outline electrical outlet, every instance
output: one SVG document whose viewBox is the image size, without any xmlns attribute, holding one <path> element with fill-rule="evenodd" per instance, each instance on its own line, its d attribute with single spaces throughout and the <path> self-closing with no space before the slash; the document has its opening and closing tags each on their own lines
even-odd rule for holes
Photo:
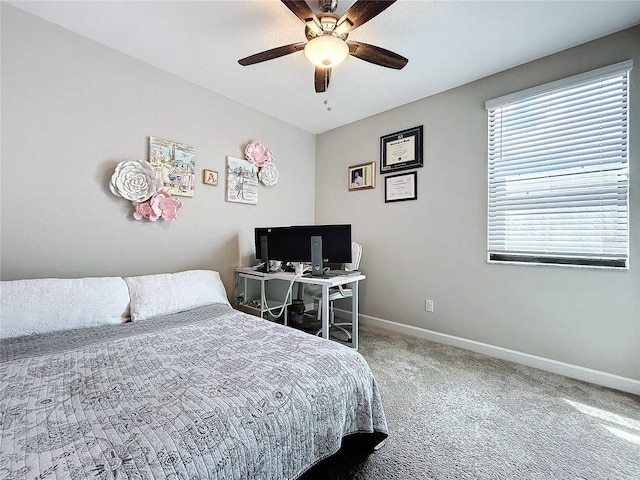
<svg viewBox="0 0 640 480">
<path fill-rule="evenodd" d="M 433 313 L 434 311 L 434 304 L 433 300 L 426 299 L 425 304 L 425 311 Z"/>
</svg>

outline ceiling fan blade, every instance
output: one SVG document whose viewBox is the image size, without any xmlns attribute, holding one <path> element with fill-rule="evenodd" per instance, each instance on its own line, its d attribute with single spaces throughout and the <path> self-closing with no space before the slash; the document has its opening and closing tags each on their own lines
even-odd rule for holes
<svg viewBox="0 0 640 480">
<path fill-rule="evenodd" d="M 320 21 L 305 1 L 285 0 L 281 0 L 284 5 L 302 21 L 316 34 L 318 35 L 322 33 L 322 29 Z"/>
<path fill-rule="evenodd" d="M 397 0 L 357 0 L 338 21 L 336 27 L 337 34 L 340 35 L 347 33 L 375 17 L 394 3 Z"/>
<path fill-rule="evenodd" d="M 297 43 L 279 47 L 261 52 L 238 60 L 238 64 L 245 66 L 254 64 L 270 60 L 302 50 L 303 50 L 306 44 L 304 41 Z"/>
<path fill-rule="evenodd" d="M 331 74 L 331 68 L 327 68 L 315 67 L 315 78 L 314 80 L 316 93 L 320 93 L 325 92 L 329 85 L 330 78 Z"/>
<path fill-rule="evenodd" d="M 362 60 L 378 65 L 395 69 L 401 69 L 408 63 L 408 59 L 400 55 L 383 48 L 360 42 L 354 41 L 348 41 L 349 51 L 350 55 L 354 56 Z"/>
</svg>

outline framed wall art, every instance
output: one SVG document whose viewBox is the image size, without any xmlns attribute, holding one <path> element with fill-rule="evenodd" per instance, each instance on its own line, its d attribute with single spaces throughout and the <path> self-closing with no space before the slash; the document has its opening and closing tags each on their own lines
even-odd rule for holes
<svg viewBox="0 0 640 480">
<path fill-rule="evenodd" d="M 375 162 L 368 163 L 365 163 L 348 167 L 348 187 L 349 191 L 354 191 L 375 188 Z"/>
<path fill-rule="evenodd" d="M 384 136 L 380 138 L 380 168 L 381 174 L 384 174 L 423 166 L 423 125 Z"/>
<path fill-rule="evenodd" d="M 234 202 L 257 205 L 258 203 L 258 167 L 252 162 L 242 159 L 227 156 L 227 201 Z"/>
<path fill-rule="evenodd" d="M 206 169 L 204 169 L 203 172 L 203 183 L 210 185 L 217 186 L 218 184 L 218 173 L 219 172 Z"/>
<path fill-rule="evenodd" d="M 414 172 L 385 176 L 385 203 L 412 200 L 417 200 L 417 172 Z"/>
<path fill-rule="evenodd" d="M 155 137 L 149 137 L 149 163 L 155 168 L 157 173 L 160 177 L 165 190 L 170 194 L 176 196 L 183 196 L 194 197 L 195 149 L 190 146 Z"/>
</svg>

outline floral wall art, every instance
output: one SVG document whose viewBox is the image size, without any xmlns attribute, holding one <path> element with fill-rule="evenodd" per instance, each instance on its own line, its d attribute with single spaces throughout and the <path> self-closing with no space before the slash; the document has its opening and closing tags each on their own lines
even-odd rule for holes
<svg viewBox="0 0 640 480">
<path fill-rule="evenodd" d="M 279 174 L 275 164 L 272 152 L 268 149 L 259 141 L 251 141 L 245 148 L 244 152 L 246 160 L 252 163 L 259 168 L 258 174 L 258 178 L 260 182 L 267 186 L 271 186 L 276 184 L 279 178 Z"/>
<path fill-rule="evenodd" d="M 149 137 L 149 162 L 159 173 L 164 188 L 169 194 L 174 195 L 194 197 L 195 149 L 190 146 L 155 137 Z"/>
<path fill-rule="evenodd" d="M 162 183 L 157 175 L 156 169 L 147 161 L 123 161 L 117 165 L 109 184 L 110 191 L 118 197 L 124 198 L 130 201 L 134 207 L 133 216 L 136 220 L 147 219 L 154 222 L 160 219 L 171 221 L 176 219 L 178 210 L 182 207 L 181 201 L 172 197 L 170 193 L 163 189 Z"/>
<path fill-rule="evenodd" d="M 279 173 L 275 164 L 272 152 L 268 149 L 259 141 L 252 141 L 245 148 L 244 153 L 245 159 L 241 159 L 227 156 L 227 200 L 231 202 L 236 202 L 256 205 L 258 202 L 258 185 L 261 183 L 266 186 L 274 186 L 278 181 L 279 177 Z"/>
</svg>

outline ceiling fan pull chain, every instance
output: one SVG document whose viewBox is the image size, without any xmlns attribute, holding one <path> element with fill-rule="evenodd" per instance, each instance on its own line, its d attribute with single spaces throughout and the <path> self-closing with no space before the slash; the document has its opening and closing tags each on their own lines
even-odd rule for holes
<svg viewBox="0 0 640 480">
<path fill-rule="evenodd" d="M 325 91 L 326 97 L 323 103 L 327 107 L 327 111 L 331 112 L 332 111 L 330 95 L 328 88 L 328 85 Z"/>
<path fill-rule="evenodd" d="M 332 111 L 332 109 L 328 95 L 327 94 L 327 99 L 325 99 L 323 103 L 327 106 L 327 111 Z"/>
</svg>

